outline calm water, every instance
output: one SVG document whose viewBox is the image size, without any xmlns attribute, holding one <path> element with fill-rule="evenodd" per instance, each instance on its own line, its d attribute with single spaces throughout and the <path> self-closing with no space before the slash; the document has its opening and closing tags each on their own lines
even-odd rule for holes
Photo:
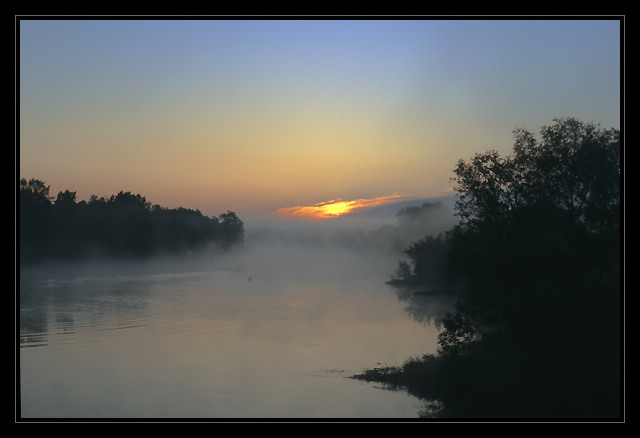
<svg viewBox="0 0 640 438">
<path fill-rule="evenodd" d="M 347 377 L 374 366 L 400 364 L 410 357 L 436 351 L 437 328 L 415 321 L 391 288 L 384 284 L 398 259 L 340 250 L 272 247 L 254 248 L 230 256 L 119 265 L 90 265 L 21 271 L 19 348 L 21 412 L 23 418 L 382 418 L 417 418 L 423 406 L 420 401 L 402 392 L 392 392 Z"/>
</svg>

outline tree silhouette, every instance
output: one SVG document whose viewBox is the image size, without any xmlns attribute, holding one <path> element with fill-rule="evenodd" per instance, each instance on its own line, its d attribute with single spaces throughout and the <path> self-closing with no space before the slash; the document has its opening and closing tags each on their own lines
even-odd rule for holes
<svg viewBox="0 0 640 438">
<path fill-rule="evenodd" d="M 227 248 L 242 243 L 244 231 L 243 223 L 234 212 L 228 212 L 221 215 L 222 221 L 204 216 L 200 211 L 181 208 L 167 209 L 157 205 L 153 206 L 141 195 L 122 191 L 105 199 L 92 195 L 89 201 L 76 202 L 76 193 L 68 190 L 59 192 L 54 201 L 49 196 L 49 186 L 36 179 L 21 179 L 19 195 L 20 262 L 26 263 L 43 260 L 77 259 L 81 257 L 145 257 L 166 253 L 180 253 L 186 251 L 201 250 L 212 244 Z"/>
<path fill-rule="evenodd" d="M 49 186 L 46 186 L 44 182 L 34 179 L 27 180 L 23 178 L 20 180 L 19 193 L 19 213 L 20 217 L 19 228 L 19 237 L 21 245 L 21 254 L 26 260 L 38 256 L 38 246 L 47 247 L 50 245 L 51 235 L 50 231 L 52 216 L 51 205 L 49 197 Z"/>
<path fill-rule="evenodd" d="M 229 246 L 243 242 L 244 231 L 244 227 L 243 223 L 234 212 L 228 211 L 225 213 L 221 214 L 219 218 L 220 222 L 221 235 L 223 236 L 223 242 L 225 246 Z"/>
<path fill-rule="evenodd" d="M 504 157 L 494 151 L 477 154 L 469 161 L 459 160 L 454 170 L 457 193 L 456 213 L 461 221 L 446 234 L 445 250 L 439 254 L 447 260 L 444 272 L 448 281 L 464 285 L 462 298 L 442 321 L 438 357 L 415 361 L 428 369 L 422 374 L 438 380 L 437 385 L 405 380 L 403 384 L 427 399 L 438 400 L 446 406 L 440 414 L 461 417 L 591 418 L 619 418 L 621 414 L 621 376 L 620 189 L 620 137 L 618 129 L 607 129 L 572 118 L 557 118 L 553 124 L 542 128 L 539 137 L 524 129 L 514 130 L 514 154 Z M 424 238 L 407 249 L 412 266 L 412 280 L 424 285 L 430 284 L 433 275 L 423 268 L 432 262 L 434 238 Z M 380 372 L 380 381 L 399 381 L 402 369 Z M 360 378 L 373 379 L 370 373 Z"/>
<path fill-rule="evenodd" d="M 495 323 L 518 325 L 536 306 L 543 307 L 552 298 L 556 306 L 573 307 L 598 284 L 602 283 L 610 270 L 619 269 L 620 149 L 618 130 L 602 130 L 594 124 L 586 124 L 572 118 L 554 119 L 555 125 L 541 129 L 541 142 L 526 130 L 517 130 L 513 156 L 503 158 L 493 151 L 478 155 L 470 162 L 459 161 L 455 171 L 456 190 L 461 192 L 456 209 L 462 220 L 448 235 L 452 253 L 451 267 L 457 276 L 466 277 L 472 286 L 470 300 L 500 320 Z"/>
</svg>

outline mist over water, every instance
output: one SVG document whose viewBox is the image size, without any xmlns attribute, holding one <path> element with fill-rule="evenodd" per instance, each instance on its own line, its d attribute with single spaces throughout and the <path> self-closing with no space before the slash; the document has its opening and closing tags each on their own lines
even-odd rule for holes
<svg viewBox="0 0 640 438">
<path fill-rule="evenodd" d="M 134 261 L 86 262 L 20 268 L 20 364 L 21 416 L 29 418 L 415 418 L 422 408 L 419 400 L 403 393 L 391 392 L 346 377 L 377 364 L 399 364 L 409 357 L 436 351 L 437 327 L 420 319 L 393 290 L 385 284 L 402 254 L 403 245 L 421 237 L 416 234 L 444 231 L 453 220 L 446 205 L 432 210 L 432 220 L 421 228 L 398 227 L 394 209 L 320 222 L 267 218 L 246 219 L 245 245 L 225 252 L 212 249 L 179 257 L 170 256 Z"/>
</svg>

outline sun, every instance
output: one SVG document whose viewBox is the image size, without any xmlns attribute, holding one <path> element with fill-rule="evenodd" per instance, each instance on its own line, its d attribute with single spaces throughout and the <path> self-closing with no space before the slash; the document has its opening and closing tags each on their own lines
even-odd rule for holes
<svg viewBox="0 0 640 438">
<path fill-rule="evenodd" d="M 394 197 L 381 197 L 369 199 L 360 199 L 345 201 L 339 199 L 323 202 L 308 206 L 302 206 L 282 208 L 278 209 L 276 213 L 288 216 L 294 216 L 301 217 L 308 220 L 323 220 L 335 218 L 348 214 L 355 210 L 381 204 Z"/>
<path fill-rule="evenodd" d="M 309 206 L 301 206 L 285 208 L 281 208 L 276 212 L 288 216 L 296 216 L 311 220 L 322 220 L 334 218 L 348 213 L 356 207 L 356 201 L 351 201 L 333 200 L 319 203 Z"/>
<path fill-rule="evenodd" d="M 339 216 L 348 213 L 352 208 L 351 204 L 354 202 L 344 201 L 340 201 L 338 202 L 334 202 L 319 206 L 319 210 L 327 216 Z"/>
</svg>

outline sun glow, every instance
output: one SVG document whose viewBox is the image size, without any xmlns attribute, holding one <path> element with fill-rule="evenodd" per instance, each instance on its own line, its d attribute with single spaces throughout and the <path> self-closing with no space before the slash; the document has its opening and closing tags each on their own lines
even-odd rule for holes
<svg viewBox="0 0 640 438">
<path fill-rule="evenodd" d="M 403 199 L 413 198 L 417 199 L 429 195 L 433 195 L 436 193 L 424 194 L 396 194 L 366 199 L 360 199 L 345 201 L 340 199 L 322 202 L 308 206 L 287 207 L 278 209 L 275 213 L 286 216 L 294 216 L 303 218 L 309 220 L 322 220 L 334 218 L 347 214 L 360 209 L 372 207 L 389 203 Z M 447 192 L 450 190 L 446 189 L 442 192 Z"/>
<path fill-rule="evenodd" d="M 330 203 L 323 206 L 322 205 L 322 209 L 327 216 L 337 216 L 342 215 L 347 213 L 353 209 L 352 202 L 333 202 L 335 203 Z"/>
</svg>

